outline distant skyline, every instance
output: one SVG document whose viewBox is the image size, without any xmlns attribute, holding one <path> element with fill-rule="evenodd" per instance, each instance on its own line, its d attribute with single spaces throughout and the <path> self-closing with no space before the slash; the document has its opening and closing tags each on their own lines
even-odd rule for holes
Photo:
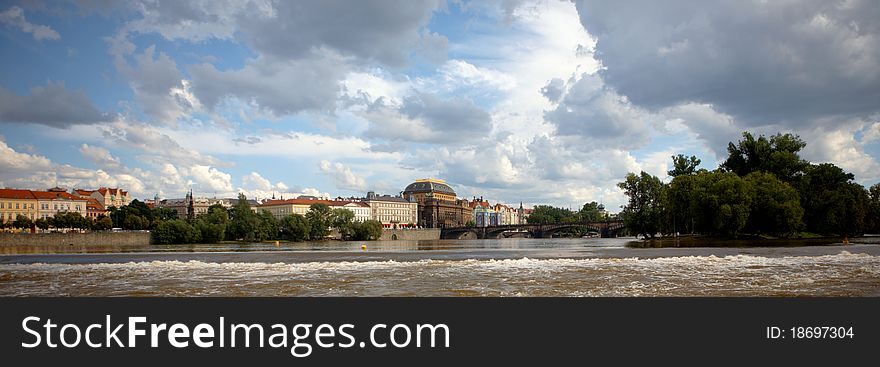
<svg viewBox="0 0 880 367">
<path fill-rule="evenodd" d="M 831 162 L 853 173 L 866 187 L 880 180 L 880 2 L 870 0 L 773 2 L 725 1 L 442 1 L 438 0 L 289 2 L 264 0 L 218 1 L 26 1 L 0 3 L 0 187 L 43 189 L 57 185 L 69 188 L 123 187 L 136 198 L 183 197 L 191 187 L 198 196 L 234 197 L 240 192 L 259 198 L 296 195 L 362 196 L 368 191 L 393 195 L 418 178 L 434 177 L 446 180 L 461 197 L 481 196 L 493 202 L 555 205 L 577 209 L 587 201 L 600 201 L 615 213 L 626 198 L 616 186 L 628 172 L 645 171 L 665 179 L 673 154 L 697 155 L 710 170 L 727 156 L 726 147 L 746 130 L 761 134 L 798 133 L 808 144 L 801 156 L 813 162 Z"/>
</svg>

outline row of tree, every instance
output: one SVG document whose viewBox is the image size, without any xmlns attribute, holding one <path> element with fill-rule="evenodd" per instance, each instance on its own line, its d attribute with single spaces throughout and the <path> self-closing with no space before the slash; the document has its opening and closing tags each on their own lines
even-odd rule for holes
<svg viewBox="0 0 880 367">
<path fill-rule="evenodd" d="M 130 215 L 141 216 L 152 223 L 156 223 L 153 233 L 153 242 L 162 244 L 199 243 L 214 243 L 223 240 L 253 242 L 272 240 L 302 241 L 307 240 L 322 240 L 327 238 L 331 228 L 337 229 L 343 239 L 362 240 L 376 240 L 382 235 L 382 224 L 372 219 L 362 222 L 354 222 L 354 213 L 346 209 L 331 209 L 325 204 L 313 204 L 305 215 L 293 214 L 285 216 L 278 220 L 268 211 L 263 210 L 258 213 L 252 210 L 244 195 L 239 194 L 238 203 L 228 210 L 220 205 L 212 205 L 206 213 L 190 221 L 175 218 L 165 219 L 149 218 L 142 214 L 134 213 Z"/>
<path fill-rule="evenodd" d="M 716 169 L 712 171 L 697 168 L 701 162 L 697 157 L 673 156 L 673 169 L 667 173 L 673 179 L 668 184 L 644 171 L 637 175 L 632 172 L 618 185 L 630 199 L 621 214 L 629 231 L 646 237 L 684 233 L 734 237 L 743 234 L 795 237 L 807 232 L 815 234 L 851 236 L 871 232 L 880 232 L 880 183 L 868 189 L 853 181 L 854 175 L 830 163 L 813 164 L 801 158 L 797 153 L 807 145 L 797 136 L 790 134 L 777 134 L 769 138 L 744 132 L 742 141 L 728 144 L 729 157 Z"/>
<path fill-rule="evenodd" d="M 51 228 L 60 229 L 104 230 L 110 230 L 113 224 L 111 218 L 104 216 L 100 216 L 94 220 L 84 217 L 79 212 L 57 212 L 54 216 L 46 218 L 38 218 L 34 220 L 27 216 L 19 214 L 13 221 L 2 223 L 2 227 L 9 228 L 25 229 L 38 228 L 46 231 Z"/>
</svg>

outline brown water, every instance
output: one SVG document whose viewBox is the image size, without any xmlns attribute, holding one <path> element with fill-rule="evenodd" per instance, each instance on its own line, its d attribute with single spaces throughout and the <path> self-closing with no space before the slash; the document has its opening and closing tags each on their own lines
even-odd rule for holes
<svg viewBox="0 0 880 367">
<path fill-rule="evenodd" d="M 235 245 L 200 245 L 112 249 L 125 252 L 106 253 L 107 248 L 51 248 L 52 254 L 34 254 L 34 248 L 4 248 L 0 261 L 0 296 L 492 296 L 880 296 L 880 246 L 871 238 L 848 246 L 802 246 L 713 248 L 632 248 L 627 239 L 523 239 L 402 242 L 354 242 Z"/>
</svg>

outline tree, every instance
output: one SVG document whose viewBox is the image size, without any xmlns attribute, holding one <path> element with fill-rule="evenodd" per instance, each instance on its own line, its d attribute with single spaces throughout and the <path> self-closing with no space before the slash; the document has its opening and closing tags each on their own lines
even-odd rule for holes
<svg viewBox="0 0 880 367">
<path fill-rule="evenodd" d="M 280 235 L 280 231 L 278 222 L 275 218 L 269 211 L 265 210 L 261 210 L 258 215 L 259 223 L 259 232 L 257 240 L 278 239 Z"/>
<path fill-rule="evenodd" d="M 44 218 L 39 218 L 34 221 L 36 227 L 42 230 L 46 230 L 49 228 L 50 224 L 49 220 L 48 220 Z"/>
<path fill-rule="evenodd" d="M 139 215 L 127 214 L 124 218 L 122 225 L 122 228 L 129 230 L 144 230 L 150 228 L 150 224 L 149 220 Z"/>
<path fill-rule="evenodd" d="M 153 242 L 159 244 L 172 244 L 195 243 L 201 241 L 201 233 L 184 220 L 178 219 L 172 219 L 174 220 L 163 221 L 158 224 L 156 229 L 152 232 Z"/>
<path fill-rule="evenodd" d="M 363 222 L 357 222 L 353 224 L 352 229 L 352 238 L 355 240 L 376 240 L 380 238 L 382 234 L 382 225 L 379 221 L 373 220 L 367 220 Z"/>
<path fill-rule="evenodd" d="M 872 185 L 869 189 L 869 194 L 870 200 L 868 206 L 868 212 L 866 220 L 866 231 L 876 234 L 880 233 L 880 183 Z"/>
<path fill-rule="evenodd" d="M 112 219 L 106 216 L 101 216 L 96 219 L 96 220 L 93 227 L 94 230 L 108 230 L 112 228 L 113 224 Z"/>
<path fill-rule="evenodd" d="M 201 215 L 193 222 L 193 227 L 200 232 L 202 242 L 209 243 L 215 243 L 224 239 L 226 230 L 229 220 L 227 210 L 221 206 L 216 206 L 212 205 L 209 209 L 207 213 Z"/>
<path fill-rule="evenodd" d="M 736 236 L 745 226 L 748 219 L 753 195 L 751 187 L 746 181 L 734 173 L 717 171 L 698 174 L 694 194 L 696 200 L 695 205 L 696 228 L 698 232 L 711 235 Z"/>
<path fill-rule="evenodd" d="M 753 191 L 752 204 L 745 230 L 755 233 L 766 233 L 781 236 L 788 237 L 798 234 L 802 227 L 802 222 L 804 211 L 800 203 L 800 199 L 796 190 L 790 185 L 777 179 L 772 173 L 752 172 L 745 177 L 745 181 L 750 185 Z"/>
<path fill-rule="evenodd" d="M 331 226 L 337 229 L 341 236 L 343 240 L 351 236 L 353 227 L 354 219 L 354 214 L 351 210 L 342 208 L 337 208 L 332 210 L 330 215 L 331 221 Z"/>
<path fill-rule="evenodd" d="M 229 212 L 230 217 L 230 221 L 228 229 L 229 237 L 235 240 L 251 241 L 260 240 L 262 230 L 260 224 L 260 220 L 257 215 L 252 211 L 245 195 L 239 194 L 237 204 L 233 206 Z"/>
<path fill-rule="evenodd" d="M 851 235 L 864 233 L 866 216 L 869 208 L 868 204 L 869 200 L 867 192 L 858 184 L 851 182 L 855 177 L 829 162 L 811 166 L 799 182 L 798 190 L 802 199 L 802 205 L 805 211 L 804 220 L 808 231 L 823 234 L 830 234 Z"/>
<path fill-rule="evenodd" d="M 729 142 L 728 147 L 729 158 L 720 166 L 725 170 L 735 173 L 740 176 L 744 176 L 752 172 L 759 171 L 772 173 L 782 181 L 792 183 L 808 168 L 809 163 L 801 158 L 797 153 L 807 145 L 797 135 L 787 134 L 777 134 L 768 139 L 761 134 L 756 140 L 750 132 L 742 132 L 743 139 L 736 144 Z"/>
<path fill-rule="evenodd" d="M 306 218 L 299 214 L 294 214 L 283 217 L 280 221 L 279 225 L 282 239 L 293 241 L 302 241 L 309 238 L 310 225 Z"/>
<path fill-rule="evenodd" d="M 674 169 L 668 171 L 668 175 L 672 177 L 676 177 L 686 175 L 691 175 L 695 173 L 697 168 L 702 161 L 695 156 L 687 157 L 681 154 L 675 155 L 677 156 L 672 156 L 673 164 Z"/>
<path fill-rule="evenodd" d="M 311 240 L 321 240 L 326 238 L 329 233 L 331 211 L 328 205 L 321 203 L 311 204 L 309 212 L 307 212 L 305 216 L 311 227 L 309 232 Z"/>
<path fill-rule="evenodd" d="M 661 230 L 661 222 L 663 215 L 663 198 L 664 184 L 656 177 L 643 171 L 638 175 L 629 172 L 624 182 L 617 184 L 629 198 L 628 203 L 624 208 L 627 227 L 634 232 L 652 238 Z"/>
<path fill-rule="evenodd" d="M 13 222 L 13 226 L 14 228 L 25 229 L 30 229 L 33 225 L 33 221 L 28 217 L 24 215 L 20 214 L 18 214 Z"/>
<path fill-rule="evenodd" d="M 577 215 L 579 220 L 585 222 L 598 221 L 604 219 L 602 212 L 599 208 L 601 205 L 594 201 L 593 202 L 585 203 Z"/>
</svg>

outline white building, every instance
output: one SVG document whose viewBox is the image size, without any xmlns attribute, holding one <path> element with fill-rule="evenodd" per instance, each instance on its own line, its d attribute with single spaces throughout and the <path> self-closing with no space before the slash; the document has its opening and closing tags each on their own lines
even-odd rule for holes
<svg viewBox="0 0 880 367">
<path fill-rule="evenodd" d="M 416 226 L 418 220 L 418 203 L 414 201 L 409 201 L 399 196 L 381 195 L 377 195 L 373 192 L 368 192 L 366 198 L 362 201 L 369 206 L 371 218 L 378 221 L 388 228 Z"/>
</svg>

